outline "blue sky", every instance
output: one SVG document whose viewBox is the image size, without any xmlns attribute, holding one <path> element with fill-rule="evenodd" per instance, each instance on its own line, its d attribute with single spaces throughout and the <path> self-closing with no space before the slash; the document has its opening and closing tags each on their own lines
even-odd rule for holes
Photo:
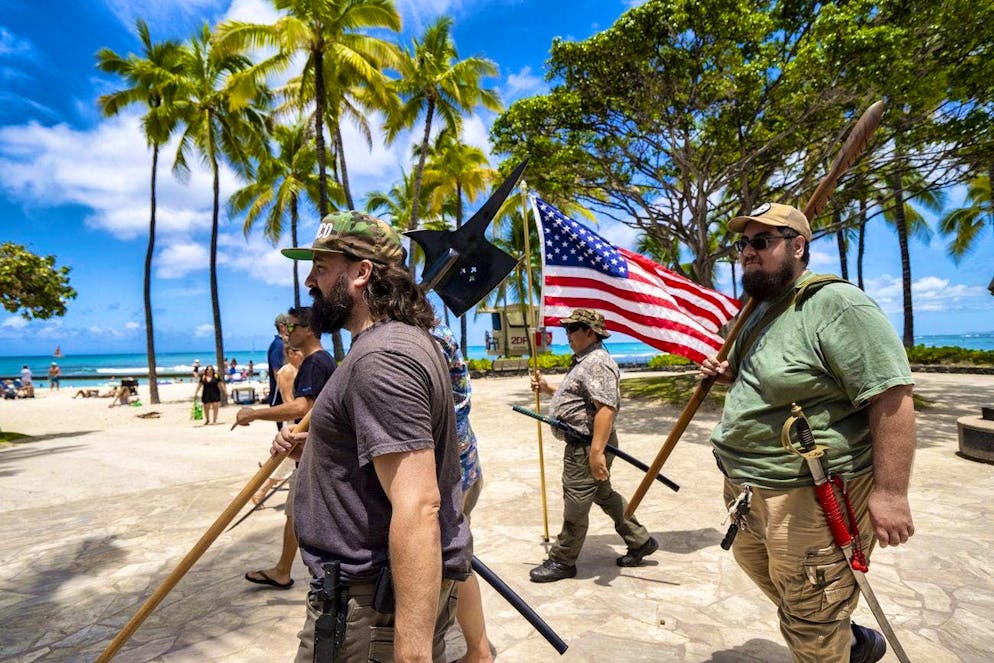
<svg viewBox="0 0 994 663">
<path fill-rule="evenodd" d="M 147 234 L 150 153 L 138 128 L 139 107 L 112 119 L 101 118 L 96 99 L 122 83 L 96 70 L 94 54 L 105 45 L 121 54 L 141 50 L 133 29 L 136 17 L 145 18 L 154 40 L 187 38 L 199 25 L 227 19 L 267 22 L 275 15 L 265 0 L 0 0 L 0 240 L 24 244 L 37 254 L 56 254 L 59 264 L 70 265 L 72 285 L 79 293 L 64 318 L 29 322 L 0 310 L 0 355 L 47 354 L 59 343 L 66 354 L 144 351 L 142 273 Z M 484 56 L 499 64 L 499 77 L 487 83 L 499 89 L 504 103 L 545 91 L 545 63 L 553 38 L 583 39 L 611 25 L 635 1 L 613 0 L 399 0 L 406 44 L 440 13 L 454 17 L 454 37 L 461 56 Z M 166 147 L 158 185 L 158 225 L 153 290 L 158 351 L 206 350 L 213 347 L 208 278 L 208 252 L 211 195 L 209 173 L 195 170 L 188 184 L 178 183 L 169 173 L 172 151 Z M 244 238 L 241 219 L 222 218 L 219 281 L 226 349 L 260 349 L 269 342 L 273 316 L 292 303 L 290 263 L 257 234 Z M 980 246 L 957 265 L 945 257 L 945 239 L 937 236 L 929 243 L 911 242 L 917 334 L 949 334 L 994 330 L 994 298 L 985 289 L 994 273 L 994 240 L 988 230 Z M 895 234 L 878 220 L 871 229 L 866 262 L 867 290 L 878 301 L 898 328 L 901 324 L 900 265 Z M 379 143 L 370 152 L 356 135 L 345 136 L 358 202 L 366 191 L 389 188 L 398 178 L 413 140 L 409 135 L 386 147 Z M 812 267 L 819 271 L 838 272 L 835 243 L 825 238 L 812 246 Z M 466 120 L 465 139 L 489 152 L 487 137 L 493 116 L 485 113 Z M 604 222 L 599 232 L 617 244 L 633 248 L 634 232 L 622 225 Z M 481 344 L 487 320 L 482 316 L 470 325 L 470 344 Z M 223 198 L 242 185 L 227 171 L 221 181 Z M 309 241 L 317 220 L 313 214 L 302 223 L 301 236 Z M 727 274 L 718 283 L 720 289 L 731 292 Z M 957 202 L 962 193 L 952 192 L 950 203 Z"/>
</svg>

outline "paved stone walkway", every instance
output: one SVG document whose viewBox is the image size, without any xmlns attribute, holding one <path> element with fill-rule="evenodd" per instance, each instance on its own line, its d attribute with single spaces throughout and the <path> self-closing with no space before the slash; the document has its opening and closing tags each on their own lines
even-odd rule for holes
<svg viewBox="0 0 994 663">
<path fill-rule="evenodd" d="M 562 658 L 497 593 L 483 587 L 489 632 L 501 662 L 579 661 L 622 663 L 661 661 L 786 663 L 790 658 L 777 630 L 775 610 L 738 570 L 730 554 L 717 546 L 723 534 L 720 482 L 706 440 L 718 414 L 713 410 L 700 412 L 662 471 L 682 486 L 677 494 L 656 483 L 637 513 L 662 546 L 640 568 L 620 569 L 612 561 L 624 548 L 605 516 L 594 511 L 577 578 L 540 586 L 527 581 L 527 570 L 545 557 L 534 425 L 512 413 L 509 404 L 533 404 L 526 378 L 499 378 L 475 382 L 474 425 L 480 435 L 486 485 L 473 522 L 477 555 L 528 601 L 571 646 Z M 228 428 L 192 429 L 175 442 L 137 433 L 146 428 L 47 436 L 0 451 L 0 661 L 93 661 L 253 474 L 256 460 L 243 449 L 259 449 L 261 430 L 239 429 L 241 446 L 223 440 Z M 932 403 L 920 416 L 912 501 L 917 533 L 908 546 L 875 551 L 869 579 L 913 661 L 994 661 L 994 507 L 994 466 L 958 458 L 955 419 L 994 402 L 994 376 L 918 375 L 918 392 Z M 266 590 L 244 582 L 243 572 L 273 563 L 284 518 L 279 494 L 274 503 L 219 538 L 125 646 L 115 661 L 222 662 L 250 663 L 291 660 L 303 611 L 305 572 L 298 559 L 293 572 L 298 584 L 289 591 Z M 679 411 L 630 400 L 624 404 L 619 428 L 624 449 L 649 464 Z M 561 513 L 559 444 L 545 433 L 549 532 L 554 537 Z M 628 497 L 641 479 L 641 473 L 617 461 L 612 471 L 615 486 Z M 856 621 L 873 626 L 870 612 L 861 604 Z"/>
</svg>

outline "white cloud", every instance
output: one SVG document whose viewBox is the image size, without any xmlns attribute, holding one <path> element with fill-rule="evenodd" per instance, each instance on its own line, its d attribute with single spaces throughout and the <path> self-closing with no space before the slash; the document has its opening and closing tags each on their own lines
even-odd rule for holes
<svg viewBox="0 0 994 663">
<path fill-rule="evenodd" d="M 17 57 L 26 56 L 33 57 L 34 49 L 30 40 L 18 36 L 2 26 L 0 26 L 0 56 L 9 57 Z"/>
<path fill-rule="evenodd" d="M 34 122 L 0 128 L 0 186 L 14 199 L 29 207 L 45 207 L 76 204 L 92 209 L 86 220 L 91 227 L 107 230 L 120 239 L 130 239 L 147 233 L 149 214 L 149 183 L 152 153 L 144 141 L 137 112 L 108 119 L 89 131 L 75 130 L 64 124 L 47 127 Z M 157 230 L 163 234 L 188 233 L 197 228 L 209 228 L 212 189 L 210 173 L 194 160 L 187 185 L 179 181 L 170 172 L 175 146 L 174 142 L 161 147 L 157 183 Z M 219 178 L 223 198 L 243 185 L 231 170 L 222 166 Z"/>
<path fill-rule="evenodd" d="M 289 238 L 278 247 L 273 247 L 268 241 L 257 234 L 250 235 L 247 239 L 243 235 L 226 234 L 219 236 L 219 261 L 225 268 L 244 272 L 253 278 L 267 284 L 282 286 L 292 286 L 292 262 L 280 253 L 280 248 L 290 246 Z M 309 263 L 304 262 L 300 273 L 301 285 Z M 301 243 L 310 245 L 310 240 L 300 239 Z"/>
<path fill-rule="evenodd" d="M 136 322 L 130 321 L 126 323 L 125 324 L 125 328 L 129 330 L 135 330 L 141 328 L 141 325 Z"/>
<path fill-rule="evenodd" d="M 912 300 L 915 311 L 929 311 L 938 312 L 979 308 L 986 302 L 985 296 L 989 296 L 984 287 L 959 284 L 951 284 L 949 280 L 933 276 L 927 276 L 912 282 Z M 867 294 L 887 313 L 899 313 L 903 311 L 903 290 L 901 278 L 885 274 L 877 278 L 866 280 L 865 285 Z"/>
<path fill-rule="evenodd" d="M 539 76 L 533 74 L 530 66 L 525 66 L 517 73 L 508 74 L 507 83 L 502 93 L 503 98 L 508 102 L 523 97 L 535 95 L 546 91 L 547 87 L 546 82 Z"/>
<path fill-rule="evenodd" d="M 133 30 L 137 18 L 142 18 L 148 25 L 173 25 L 181 21 L 185 21 L 195 17 L 206 17 L 220 11 L 225 4 L 225 0 L 104 0 L 107 7 L 120 23 L 128 29 Z"/>
<path fill-rule="evenodd" d="M 479 148 L 490 158 L 491 148 L 489 137 L 490 126 L 479 115 L 473 114 L 463 119 L 461 131 L 461 137 L 464 143 Z"/>
<path fill-rule="evenodd" d="M 0 323 L 0 327 L 18 330 L 22 329 L 28 325 L 29 321 L 19 316 L 9 316 Z"/>
<path fill-rule="evenodd" d="M 167 244 L 157 256 L 154 262 L 157 278 L 178 278 L 190 273 L 208 268 L 210 258 L 208 250 L 204 245 L 190 241 L 175 241 Z"/>
<path fill-rule="evenodd" d="M 212 324 L 201 324 L 196 327 L 194 331 L 194 338 L 203 338 L 212 337 L 214 333 L 214 328 Z"/>
<path fill-rule="evenodd" d="M 271 24 L 281 15 L 274 8 L 271 0 L 233 0 L 221 18 L 221 21 L 230 20 L 251 23 Z"/>
</svg>

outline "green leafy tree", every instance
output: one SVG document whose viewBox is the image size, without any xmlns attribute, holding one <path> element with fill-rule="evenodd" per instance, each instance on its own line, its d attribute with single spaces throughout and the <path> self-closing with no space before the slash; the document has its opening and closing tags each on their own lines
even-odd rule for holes
<svg viewBox="0 0 994 663">
<path fill-rule="evenodd" d="M 10 242 L 0 243 L 0 302 L 7 311 L 20 314 L 25 319 L 46 319 L 65 314 L 68 300 L 76 298 L 77 293 L 69 284 L 69 275 L 71 268 L 67 266 L 55 267 L 56 256 L 39 256 L 27 250 L 24 246 Z"/>
<path fill-rule="evenodd" d="M 297 233 L 301 203 L 310 200 L 316 205 L 319 195 L 319 186 L 316 168 L 316 152 L 309 124 L 299 121 L 291 125 L 276 125 L 272 132 L 273 153 L 267 148 L 259 157 L 254 179 L 244 187 L 233 194 L 229 200 L 229 208 L 232 214 L 246 213 L 243 229 L 246 237 L 260 220 L 264 222 L 262 234 L 276 246 L 286 230 L 285 220 L 289 219 L 291 246 L 298 246 Z M 300 293 L 297 261 L 293 261 L 293 279 L 294 305 L 300 307 Z M 341 188 L 336 185 L 332 190 L 335 199 L 341 199 Z"/>
<path fill-rule="evenodd" d="M 131 104 L 143 104 L 148 110 L 141 120 L 147 144 L 152 148 L 149 232 L 144 264 L 143 285 L 147 359 L 151 403 L 159 404 L 151 290 L 151 272 L 156 236 L 156 187 L 160 147 L 168 140 L 176 125 L 175 111 L 170 102 L 178 87 L 180 43 L 173 41 L 153 43 L 146 23 L 138 18 L 136 29 L 143 48 L 142 56 L 131 53 L 124 57 L 105 47 L 97 53 L 97 65 L 102 71 L 120 76 L 129 86 L 121 90 L 101 96 L 98 102 L 105 115 L 114 116 Z"/>
<path fill-rule="evenodd" d="M 270 25 L 227 21 L 218 27 L 217 42 L 224 48 L 275 48 L 277 53 L 255 66 L 258 72 L 285 71 L 297 53 L 306 57 L 300 83 L 296 87 L 300 94 L 295 101 L 300 109 L 312 103 L 319 181 L 318 211 L 322 218 L 330 209 L 326 144 L 324 126 L 328 117 L 341 118 L 346 88 L 365 81 L 377 88 L 382 77 L 381 67 L 395 57 L 396 45 L 363 31 L 384 28 L 394 31 L 400 30 L 400 17 L 392 0 L 273 0 L 274 7 L 285 14 Z M 351 201 L 339 128 L 336 124 L 332 129 L 344 179 L 346 201 Z M 339 361 L 345 356 L 340 332 L 333 333 L 334 355 Z M 328 80 L 334 83 L 333 94 L 343 94 L 329 105 Z"/>
<path fill-rule="evenodd" d="M 497 74 L 496 64 L 487 59 L 472 57 L 460 60 L 451 34 L 452 18 L 441 17 L 427 28 L 420 40 L 416 39 L 410 52 L 403 53 L 397 66 L 401 78 L 394 83 L 402 104 L 388 117 L 386 125 L 388 139 L 393 140 L 403 130 L 415 126 L 419 118 L 424 118 L 418 162 L 414 172 L 413 205 L 406 229 L 414 229 L 418 226 L 420 211 L 420 193 L 429 146 L 432 127 L 436 114 L 441 117 L 446 128 L 457 133 L 461 123 L 461 112 L 470 112 L 479 105 L 495 111 L 502 107 L 497 91 L 482 87 L 482 79 Z"/>
<path fill-rule="evenodd" d="M 182 83 L 174 101 L 182 127 L 173 170 L 183 180 L 189 175 L 189 159 L 196 156 L 209 168 L 212 176 L 212 199 L 210 257 L 210 285 L 217 366 L 223 366 L 225 357 L 217 280 L 217 251 L 220 205 L 220 167 L 223 160 L 246 179 L 253 178 L 251 170 L 252 157 L 262 151 L 261 144 L 266 138 L 265 128 L 267 119 L 264 110 L 269 102 L 267 90 L 252 78 L 234 76 L 239 72 L 244 72 L 252 66 L 250 60 L 240 54 L 213 47 L 209 27 L 205 25 L 181 52 Z"/>
</svg>

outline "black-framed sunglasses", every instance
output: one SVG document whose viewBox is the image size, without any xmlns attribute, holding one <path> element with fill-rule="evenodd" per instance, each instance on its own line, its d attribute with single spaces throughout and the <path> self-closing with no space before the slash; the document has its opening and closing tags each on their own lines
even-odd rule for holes
<svg viewBox="0 0 994 663">
<path fill-rule="evenodd" d="M 562 326 L 568 335 L 579 330 L 587 327 L 587 325 L 580 323 L 567 323 Z"/>
<path fill-rule="evenodd" d="M 292 333 L 296 328 L 301 327 L 308 327 L 308 325 L 303 323 L 289 323 L 289 322 L 285 324 L 288 334 Z"/>
<path fill-rule="evenodd" d="M 782 234 L 763 235 L 750 239 L 746 238 L 742 238 L 736 241 L 733 245 L 737 251 L 741 253 L 748 245 L 757 251 L 762 251 L 768 248 L 773 241 L 780 240 L 790 240 L 799 235 L 791 233 L 784 233 Z"/>
</svg>

